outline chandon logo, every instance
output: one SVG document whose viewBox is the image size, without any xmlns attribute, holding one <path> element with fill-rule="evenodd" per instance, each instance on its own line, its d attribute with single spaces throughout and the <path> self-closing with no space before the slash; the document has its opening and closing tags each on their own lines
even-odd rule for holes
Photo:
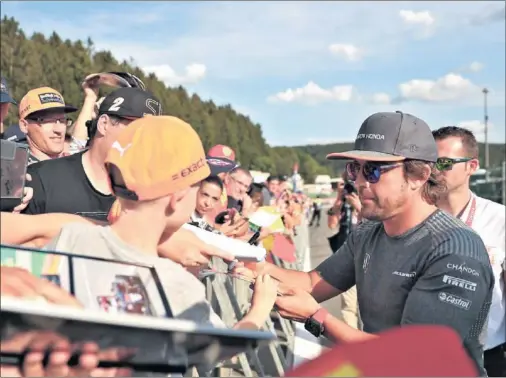
<svg viewBox="0 0 506 378">
<path fill-rule="evenodd" d="M 459 265 L 457 264 L 448 263 L 447 266 L 448 269 L 457 271 L 461 273 L 465 273 L 478 277 L 480 276 L 479 272 L 467 266 L 466 267 L 466 263 L 463 263 Z"/>
<path fill-rule="evenodd" d="M 383 140 L 385 139 L 385 136 L 382 134 L 358 134 L 356 139 L 358 140 L 363 139 Z"/>
</svg>

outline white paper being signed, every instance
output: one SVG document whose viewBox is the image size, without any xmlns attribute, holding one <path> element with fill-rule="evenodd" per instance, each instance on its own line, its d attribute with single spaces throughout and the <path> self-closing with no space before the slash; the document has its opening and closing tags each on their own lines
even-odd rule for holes
<svg viewBox="0 0 506 378">
<path fill-rule="evenodd" d="M 251 260 L 259 262 L 264 261 L 266 256 L 266 251 L 263 247 L 253 246 L 244 241 L 228 237 L 224 235 L 216 234 L 188 224 L 184 224 L 183 228 L 191 231 L 204 242 L 230 253 L 240 260 Z"/>
</svg>

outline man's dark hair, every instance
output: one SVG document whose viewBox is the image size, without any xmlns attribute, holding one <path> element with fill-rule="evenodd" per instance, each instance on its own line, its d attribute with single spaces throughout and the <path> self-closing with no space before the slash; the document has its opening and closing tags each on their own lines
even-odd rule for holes
<svg viewBox="0 0 506 378">
<path fill-rule="evenodd" d="M 262 191 L 264 187 L 262 184 L 256 183 L 252 183 L 252 184 L 250 187 L 250 188 L 247 193 L 250 197 L 254 194 L 258 193 L 262 193 Z"/>
<path fill-rule="evenodd" d="M 443 140 L 450 137 L 456 137 L 460 138 L 464 148 L 467 157 L 475 158 L 479 158 L 479 148 L 475 136 L 472 131 L 461 127 L 453 126 L 445 126 L 431 132 L 435 140 Z"/>
<path fill-rule="evenodd" d="M 214 175 L 211 175 L 209 176 L 203 180 L 202 180 L 201 184 L 207 183 L 216 185 L 217 186 L 222 190 L 223 190 L 224 186 L 223 182 L 219 177 Z"/>
<path fill-rule="evenodd" d="M 281 181 L 279 176 L 273 175 L 269 176 L 267 179 L 267 183 L 269 183 L 273 181 Z"/>
</svg>

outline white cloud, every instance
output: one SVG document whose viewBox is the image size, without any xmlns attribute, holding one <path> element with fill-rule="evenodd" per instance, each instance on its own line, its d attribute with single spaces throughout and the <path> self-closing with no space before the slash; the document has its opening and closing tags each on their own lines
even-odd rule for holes
<svg viewBox="0 0 506 378">
<path fill-rule="evenodd" d="M 346 102 L 351 100 L 354 93 L 353 85 L 345 85 L 337 86 L 327 89 L 322 88 L 311 80 L 303 87 L 294 89 L 290 88 L 284 91 L 268 97 L 268 102 L 297 102 L 310 104 L 314 104 L 327 101 L 337 101 Z"/>
<path fill-rule="evenodd" d="M 375 104 L 381 104 L 379 105 L 390 104 L 391 102 L 391 96 L 385 93 L 381 92 L 379 93 L 375 93 L 371 98 L 371 102 Z"/>
<path fill-rule="evenodd" d="M 475 136 L 478 141 L 483 142 L 484 140 L 485 130 L 485 126 L 483 121 L 481 120 L 471 120 L 467 121 L 462 121 L 458 123 L 458 126 L 469 130 L 473 132 Z M 489 140 L 490 142 L 490 130 L 494 127 L 493 123 L 489 122 L 488 121 L 487 126 L 488 126 Z"/>
<path fill-rule="evenodd" d="M 434 16 L 428 10 L 416 12 L 411 10 L 400 10 L 399 15 L 405 23 L 410 24 L 417 25 L 430 26 L 434 24 L 435 20 Z"/>
<path fill-rule="evenodd" d="M 356 61 L 361 59 L 363 55 L 363 51 L 357 47 L 351 44 L 345 44 L 338 43 L 334 44 L 331 44 L 328 49 L 332 55 L 340 57 L 345 59 L 349 61 Z"/>
<path fill-rule="evenodd" d="M 469 68 L 470 71 L 475 72 L 481 71 L 484 67 L 485 66 L 481 63 L 476 61 L 470 64 L 468 68 Z"/>
<path fill-rule="evenodd" d="M 418 79 L 414 79 L 399 85 L 399 90 L 402 100 L 417 100 L 431 102 L 441 102 L 457 100 L 467 98 L 480 92 L 480 88 L 469 80 L 458 74 L 450 73 L 436 80 Z"/>
<path fill-rule="evenodd" d="M 204 64 L 194 63 L 185 67 L 185 73 L 182 75 L 177 74 L 176 72 L 170 65 L 166 64 L 145 67 L 142 69 L 146 72 L 152 72 L 168 86 L 175 86 L 187 84 L 194 84 L 198 82 L 203 79 L 206 75 L 207 68 Z"/>
</svg>

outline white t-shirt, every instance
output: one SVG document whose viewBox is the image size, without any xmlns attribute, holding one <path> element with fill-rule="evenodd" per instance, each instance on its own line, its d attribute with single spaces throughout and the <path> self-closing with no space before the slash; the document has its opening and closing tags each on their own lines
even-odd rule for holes
<svg viewBox="0 0 506 378">
<path fill-rule="evenodd" d="M 467 206 L 462 214 L 460 219 L 465 222 L 469 217 L 474 198 L 476 202 L 476 208 L 473 220 L 470 226 L 479 234 L 487 248 L 495 278 L 495 282 L 491 306 L 489 314 L 486 343 L 484 349 L 486 350 L 491 349 L 506 342 L 506 298 L 504 276 L 506 249 L 505 244 L 505 231 L 506 207 L 503 205 L 478 196 L 472 193 L 472 197 Z"/>
<path fill-rule="evenodd" d="M 174 317 L 192 321 L 201 324 L 208 324 L 218 327 L 225 327 L 224 323 L 213 310 L 206 298 L 204 285 L 183 267 L 169 259 L 148 255 L 123 242 L 112 230 L 110 226 L 100 226 L 78 223 L 69 223 L 62 228 L 59 235 L 48 244 L 45 249 L 75 254 L 142 264 L 153 266 L 157 273 Z M 114 311 L 128 308 L 133 312 L 161 316 L 166 315 L 163 303 L 159 298 L 158 289 L 148 269 L 140 268 L 85 259 L 73 259 L 75 290 L 76 296 L 88 309 Z M 62 284 L 68 285 L 69 279 L 68 264 L 58 262 L 56 271 Z"/>
</svg>

